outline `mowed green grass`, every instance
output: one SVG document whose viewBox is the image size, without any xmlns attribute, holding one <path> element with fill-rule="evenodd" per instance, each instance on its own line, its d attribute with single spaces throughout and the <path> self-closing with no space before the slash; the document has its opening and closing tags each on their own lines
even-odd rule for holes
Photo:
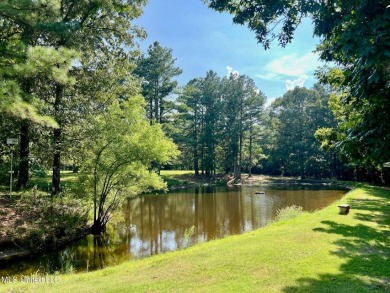
<svg viewBox="0 0 390 293">
<path fill-rule="evenodd" d="M 185 250 L 150 257 L 140 260 L 127 262 L 117 266 L 94 272 L 58 276 L 59 284 L 22 284 L 0 285 L 0 291 L 21 292 L 355 292 L 390 292 L 390 191 L 376 187 L 363 185 L 349 193 L 341 200 L 324 209 L 311 214 L 306 213 L 293 219 L 275 223 L 252 232 L 196 245 Z M 351 212 L 347 215 L 339 215 L 337 206 L 340 202 L 351 204 Z"/>
<path fill-rule="evenodd" d="M 194 171 L 186 170 L 161 170 L 160 174 L 166 182 L 167 181 L 168 185 L 177 185 L 189 183 L 186 180 L 188 176 L 194 175 Z M 82 172 L 74 173 L 71 171 L 61 171 L 61 183 L 62 187 L 72 186 L 77 182 L 79 177 L 88 174 Z M 42 190 L 46 190 L 50 189 L 52 177 L 52 172 L 48 170 L 46 176 L 40 177 L 33 177 L 30 182 L 30 186 L 36 186 Z"/>
<path fill-rule="evenodd" d="M 161 170 L 160 173 L 163 176 L 169 176 L 186 175 L 194 175 L 194 171 L 192 170 Z"/>
<path fill-rule="evenodd" d="M 164 181 L 167 183 L 168 187 L 174 187 L 186 185 L 190 183 L 191 179 L 194 175 L 194 171 L 186 170 L 162 170 L 161 169 L 160 174 Z"/>
</svg>

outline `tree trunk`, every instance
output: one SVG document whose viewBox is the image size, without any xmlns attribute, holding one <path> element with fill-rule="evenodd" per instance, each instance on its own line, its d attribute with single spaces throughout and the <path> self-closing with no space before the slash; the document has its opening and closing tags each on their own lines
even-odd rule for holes
<svg viewBox="0 0 390 293">
<path fill-rule="evenodd" d="M 163 119 L 164 105 L 162 97 L 160 97 L 159 100 L 159 121 L 158 121 L 161 125 L 163 121 Z"/>
<path fill-rule="evenodd" d="M 19 171 L 19 175 L 17 184 L 17 188 L 26 188 L 29 182 L 29 132 L 30 122 L 27 120 L 23 120 L 21 125 L 20 134 L 20 152 Z"/>
<path fill-rule="evenodd" d="M 335 151 L 332 155 L 332 178 L 338 179 L 337 172 L 337 157 Z"/>
<path fill-rule="evenodd" d="M 153 123 L 153 99 L 151 95 L 149 98 L 149 117 L 150 125 L 154 124 Z"/>
<path fill-rule="evenodd" d="M 198 160 L 199 160 L 198 156 L 197 145 L 194 146 L 193 154 L 194 158 L 193 165 L 194 165 L 195 175 L 199 175 L 199 164 Z"/>
<path fill-rule="evenodd" d="M 155 89 L 154 94 L 154 103 L 155 101 L 154 108 L 154 115 L 155 123 L 158 123 L 159 121 L 159 100 L 157 88 L 158 86 L 158 82 L 157 80 Z"/>
<path fill-rule="evenodd" d="M 305 179 L 305 175 L 304 160 L 304 156 L 302 151 L 299 151 L 299 159 L 300 169 L 301 179 Z"/>
<path fill-rule="evenodd" d="M 53 170 L 52 181 L 52 194 L 53 196 L 57 195 L 60 191 L 60 171 L 61 163 L 60 159 L 61 153 L 61 146 L 60 148 L 61 140 L 61 130 L 59 127 L 58 129 L 54 129 L 53 137 L 54 141 L 54 148 L 53 165 L 52 172 Z"/>
<path fill-rule="evenodd" d="M 198 130 L 197 121 L 198 117 L 197 112 L 197 105 L 195 105 L 194 118 L 194 138 L 193 155 L 194 159 L 193 164 L 195 172 L 195 175 L 199 175 L 199 163 L 198 144 Z"/>
<path fill-rule="evenodd" d="M 53 172 L 52 179 L 52 196 L 58 195 L 60 191 L 60 175 L 61 159 L 60 161 L 61 155 L 61 126 L 60 111 L 60 107 L 62 99 L 63 91 L 63 87 L 57 83 L 56 87 L 56 91 L 54 107 L 54 116 L 59 126 L 58 128 L 54 129 L 53 134 L 54 151 L 53 160 L 53 164 L 52 168 Z"/>
<path fill-rule="evenodd" d="M 30 138 L 29 140 L 30 130 L 30 121 L 26 119 L 22 120 L 20 130 L 20 153 L 19 170 L 19 174 L 16 188 L 27 188 L 29 181 L 29 146 Z M 32 91 L 33 80 L 29 79 L 24 79 L 22 83 L 23 87 L 23 91 L 28 95 L 24 99 L 28 100 L 28 96 L 31 95 Z M 27 35 L 25 37 L 29 38 L 31 36 Z"/>
<path fill-rule="evenodd" d="M 249 166 L 248 175 L 249 173 L 248 177 L 251 177 L 252 175 L 251 169 L 252 167 L 252 138 L 253 140 L 252 135 L 252 125 L 250 125 L 249 143 Z"/>
</svg>

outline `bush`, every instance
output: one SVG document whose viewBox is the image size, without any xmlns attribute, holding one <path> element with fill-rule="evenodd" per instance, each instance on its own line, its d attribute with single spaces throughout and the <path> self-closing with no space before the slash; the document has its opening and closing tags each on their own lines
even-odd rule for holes
<svg viewBox="0 0 390 293">
<path fill-rule="evenodd" d="M 281 221 L 291 219 L 296 217 L 304 213 L 303 210 L 304 209 L 300 206 L 297 206 L 294 205 L 290 206 L 277 210 L 277 215 L 275 219 L 275 221 Z"/>
</svg>

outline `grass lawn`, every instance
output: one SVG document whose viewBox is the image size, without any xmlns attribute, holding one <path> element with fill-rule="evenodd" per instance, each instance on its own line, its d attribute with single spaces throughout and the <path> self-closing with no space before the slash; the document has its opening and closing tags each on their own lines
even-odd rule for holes
<svg viewBox="0 0 390 293">
<path fill-rule="evenodd" d="M 193 170 L 161 170 L 160 174 L 166 183 L 167 182 L 169 188 L 186 187 L 192 186 L 205 183 L 210 181 L 209 177 L 203 176 L 195 176 Z M 40 191 L 50 192 L 51 188 L 52 172 L 48 170 L 45 176 L 38 177 L 36 176 L 31 178 L 30 183 L 30 187 L 37 187 Z M 88 174 L 83 172 L 74 173 L 71 171 L 61 171 L 61 187 L 64 189 L 72 188 L 77 181 L 79 177 Z M 5 193 L 9 190 L 9 186 L 3 185 L 5 186 L 0 186 L 0 192 Z M 19 194 L 19 192 L 14 189 L 13 194 Z M 214 181 L 214 183 L 218 183 L 218 181 Z"/>
<path fill-rule="evenodd" d="M 189 175 L 194 175 L 194 171 L 192 170 L 161 170 L 160 173 L 163 176 L 172 176 Z"/>
<path fill-rule="evenodd" d="M 161 170 L 161 175 L 163 179 L 167 182 L 168 186 L 175 186 L 186 185 L 190 183 L 192 179 L 197 180 L 194 176 L 194 171 L 186 170 Z M 52 178 L 52 172 L 48 170 L 45 176 L 38 177 L 36 176 L 31 178 L 30 182 L 30 186 L 37 186 L 38 189 L 44 191 L 50 191 Z M 61 171 L 61 184 L 62 188 L 66 188 L 71 187 L 76 183 L 79 177 L 86 174 L 82 172 L 74 173 L 71 171 Z M 9 186 L 5 185 L 0 187 L 0 191 L 6 192 L 9 190 Z M 14 190 L 14 193 L 18 193 L 18 192 Z"/>
<path fill-rule="evenodd" d="M 339 202 L 314 213 L 306 213 L 296 218 L 275 223 L 255 231 L 210 242 L 196 245 L 185 250 L 150 257 L 140 260 L 127 262 L 117 266 L 94 272 L 58 276 L 58 283 L 46 284 L 0 284 L 0 291 L 23 292 L 355 292 L 390 292 L 390 191 L 376 187 L 362 185 L 349 193 L 340 201 L 351 204 L 351 212 L 347 215 L 339 215 L 337 206 Z"/>
<path fill-rule="evenodd" d="M 51 186 L 52 176 L 52 172 L 48 171 L 45 177 L 32 177 L 30 181 L 30 185 L 32 186 L 36 186 L 41 190 L 50 190 Z M 61 171 L 61 184 L 62 188 L 66 188 L 73 185 L 73 184 L 77 182 L 79 176 L 86 174 L 82 172 L 74 173 L 71 171 Z"/>
<path fill-rule="evenodd" d="M 188 185 L 190 183 L 189 179 L 194 176 L 194 171 L 186 170 L 161 170 L 160 173 L 161 176 L 168 185 L 168 187 L 175 187 L 184 185 Z"/>
</svg>

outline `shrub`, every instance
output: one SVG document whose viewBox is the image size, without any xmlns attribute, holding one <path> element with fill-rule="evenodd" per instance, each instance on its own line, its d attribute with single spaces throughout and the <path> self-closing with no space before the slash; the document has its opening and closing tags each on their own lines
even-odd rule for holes
<svg viewBox="0 0 390 293">
<path fill-rule="evenodd" d="M 294 205 L 290 206 L 277 210 L 277 215 L 275 219 L 275 221 L 281 221 L 291 219 L 296 217 L 304 213 L 303 210 L 304 209 L 300 206 L 297 206 Z"/>
</svg>

